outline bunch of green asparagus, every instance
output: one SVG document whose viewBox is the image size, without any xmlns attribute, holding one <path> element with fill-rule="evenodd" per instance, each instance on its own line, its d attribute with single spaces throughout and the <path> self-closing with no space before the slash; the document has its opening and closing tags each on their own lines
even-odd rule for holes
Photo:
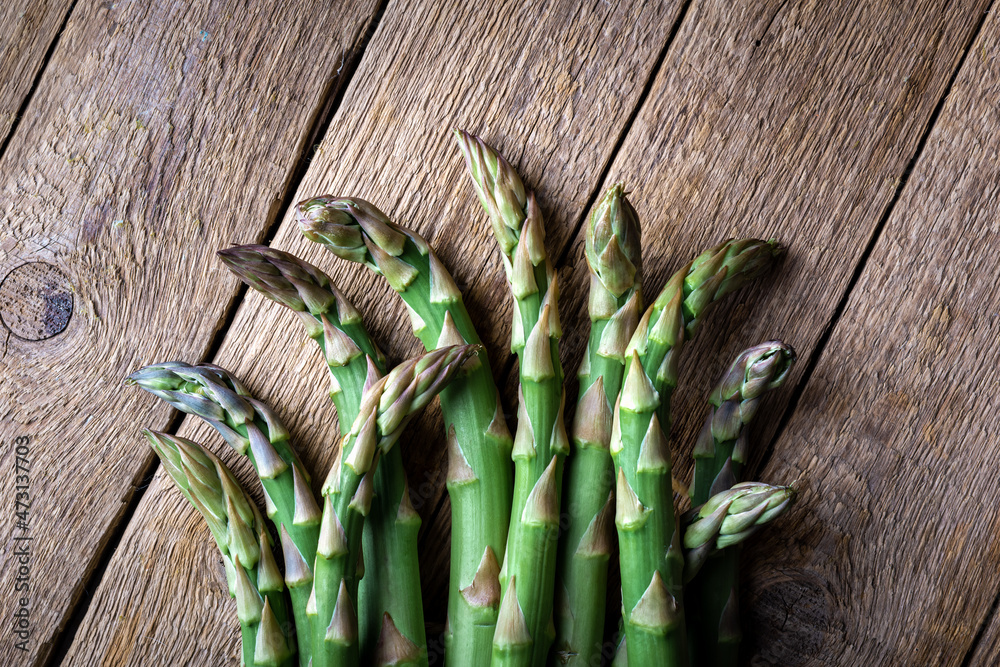
<svg viewBox="0 0 1000 667">
<path fill-rule="evenodd" d="M 447 486 L 452 508 L 451 565 L 444 661 L 453 666 L 627 665 L 735 666 L 741 637 L 738 603 L 739 544 L 790 507 L 794 488 L 741 481 L 749 450 L 748 428 L 765 394 L 785 383 L 796 357 L 792 347 L 776 340 L 750 347 L 733 361 L 709 397 L 709 416 L 693 449 L 694 475 L 687 498 L 676 498 L 669 441 L 671 396 L 677 384 L 681 353 L 714 302 L 767 272 L 781 251 L 773 241 L 729 240 L 709 249 L 678 270 L 644 311 L 639 220 L 621 185 L 612 186 L 593 210 L 586 231 L 586 259 L 590 272 L 590 338 L 578 374 L 578 399 L 570 404 L 560 359 L 559 277 L 545 248 L 545 225 L 538 204 L 509 162 L 477 136 L 454 133 L 497 242 L 513 300 L 510 348 L 520 363 L 516 429 L 512 438 L 487 356 L 455 282 L 428 242 L 361 199 L 324 196 L 301 202 L 295 211 L 302 234 L 341 258 L 364 265 L 385 279 L 406 303 L 414 333 L 428 352 L 389 368 L 386 357 L 368 334 L 359 312 L 320 269 L 286 252 L 263 246 L 238 246 L 219 251 L 219 258 L 246 284 L 297 314 L 327 364 L 340 429 L 336 460 L 317 494 L 281 419 L 227 370 L 210 364 L 162 363 L 139 369 L 127 380 L 182 411 L 205 419 L 233 449 L 247 457 L 260 479 L 268 522 L 231 471 L 203 445 L 168 433 L 144 432 L 167 473 L 190 503 L 203 515 L 222 555 L 242 634 L 242 665 L 255 666 L 427 665 L 442 658 L 428 653 L 417 554 L 420 518 L 411 504 L 398 439 L 415 413 L 439 395 L 448 457 Z M 621 617 L 616 636 L 605 636 L 609 567 L 620 566 Z"/>
</svg>

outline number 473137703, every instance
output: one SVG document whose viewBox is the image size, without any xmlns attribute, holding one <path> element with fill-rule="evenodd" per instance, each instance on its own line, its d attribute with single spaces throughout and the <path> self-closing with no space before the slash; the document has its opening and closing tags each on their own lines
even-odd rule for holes
<svg viewBox="0 0 1000 667">
<path fill-rule="evenodd" d="M 15 455 L 15 526 L 26 533 L 29 529 L 28 515 L 31 503 L 30 492 L 30 436 L 20 436 L 14 439 Z"/>
</svg>

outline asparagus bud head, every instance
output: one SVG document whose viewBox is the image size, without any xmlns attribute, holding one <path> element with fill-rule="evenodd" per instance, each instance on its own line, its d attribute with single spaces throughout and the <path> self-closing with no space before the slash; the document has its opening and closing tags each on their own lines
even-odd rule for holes
<svg viewBox="0 0 1000 667">
<path fill-rule="evenodd" d="M 622 184 L 615 184 L 609 189 L 593 212 L 586 230 L 585 255 L 591 271 L 611 294 L 618 298 L 634 286 L 636 275 L 641 266 L 640 230 L 638 216 L 628 200 Z"/>
<path fill-rule="evenodd" d="M 364 263 L 378 271 L 378 266 L 371 263 L 368 252 L 382 252 L 394 257 L 401 254 L 407 237 L 393 225 L 386 215 L 370 202 L 357 198 L 348 198 L 325 195 L 300 202 L 296 207 L 296 219 L 300 230 L 307 239 L 321 244 L 341 258 L 360 263 Z M 366 245 L 366 236 L 372 243 L 373 248 Z"/>
<path fill-rule="evenodd" d="M 792 347 L 780 341 L 769 341 L 745 350 L 733 363 L 711 394 L 709 401 L 714 408 L 709 428 L 714 439 L 720 441 L 734 440 L 740 436 L 743 426 L 752 421 L 763 397 L 767 392 L 779 388 L 786 380 L 796 360 L 796 353 Z"/>
<path fill-rule="evenodd" d="M 743 542 L 763 526 L 787 511 L 794 499 L 796 492 L 793 486 L 774 486 L 757 482 L 745 482 L 712 496 L 705 504 L 686 513 L 682 520 L 684 527 L 683 543 L 685 551 L 685 581 L 693 578 L 711 553 Z"/>
<path fill-rule="evenodd" d="M 505 255 L 509 256 L 517 244 L 521 228 L 525 220 L 528 200 L 524 185 L 516 171 L 499 153 L 480 138 L 465 131 L 456 129 L 454 135 L 467 163 L 468 169 L 478 196 L 490 219 L 493 232 Z"/>
</svg>

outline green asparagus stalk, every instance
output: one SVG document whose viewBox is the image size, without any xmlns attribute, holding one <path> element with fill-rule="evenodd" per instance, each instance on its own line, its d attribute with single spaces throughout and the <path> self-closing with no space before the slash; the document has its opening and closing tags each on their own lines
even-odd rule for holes
<svg viewBox="0 0 1000 667">
<path fill-rule="evenodd" d="M 309 637 L 306 610 L 313 574 L 309 565 L 315 557 L 321 513 L 309 485 L 310 478 L 290 443 L 288 430 L 272 410 L 252 397 L 242 383 L 224 369 L 210 364 L 192 366 L 182 362 L 168 362 L 145 367 L 127 377 L 126 382 L 137 386 L 164 400 L 182 412 L 197 415 L 213 426 L 236 451 L 248 457 L 260 477 L 267 503 L 267 513 L 279 532 L 285 564 L 285 583 L 289 589 L 297 631 L 303 637 Z M 300 665 L 307 667 L 310 653 L 309 642 L 299 641 Z"/>
<path fill-rule="evenodd" d="M 363 388 L 370 372 L 376 374 L 375 380 L 386 372 L 384 357 L 370 338 L 356 309 L 320 269 L 288 253 L 266 247 L 249 245 L 229 248 L 218 253 L 223 262 L 246 283 L 270 299 L 289 308 L 298 314 L 323 353 L 330 372 L 333 389 L 331 395 L 338 409 L 342 434 L 346 434 L 357 417 Z M 359 584 L 358 601 L 359 642 L 362 662 L 370 663 L 387 613 L 394 619 L 394 627 L 421 651 L 426 661 L 426 642 L 417 553 L 417 538 L 421 521 L 410 503 L 401 452 L 393 447 L 382 459 L 373 476 L 374 491 L 371 512 L 364 524 L 362 548 L 366 573 Z"/>
<path fill-rule="evenodd" d="M 623 611 L 629 663 L 640 665 L 656 664 L 678 666 L 688 664 L 682 589 L 683 557 L 672 494 L 670 453 L 667 440 L 670 424 L 670 397 L 677 384 L 678 365 L 683 344 L 695 334 L 708 305 L 764 272 L 771 264 L 778 251 L 776 244 L 754 240 L 728 241 L 703 253 L 673 276 L 641 320 L 627 350 L 625 378 L 614 415 L 611 450 L 617 470 L 616 511 L 622 580 Z"/>
<path fill-rule="evenodd" d="M 248 667 L 291 667 L 295 650 L 295 639 L 284 634 L 288 624 L 284 584 L 272 551 L 272 539 L 254 502 L 248 497 L 231 471 L 215 456 L 193 441 L 164 433 L 145 430 L 144 434 L 169 475 L 184 496 L 203 516 L 223 557 L 230 594 L 236 598 L 242 639 L 242 664 Z"/>
<path fill-rule="evenodd" d="M 684 527 L 684 578 L 690 580 L 698 574 L 709 556 L 717 552 L 742 543 L 762 527 L 784 513 L 796 496 L 793 486 L 774 486 L 756 482 L 743 482 L 712 496 L 706 503 L 687 512 L 682 520 Z"/>
<path fill-rule="evenodd" d="M 374 490 L 372 481 L 379 457 L 390 451 L 414 413 L 430 402 L 467 362 L 472 367 L 481 362 L 475 357 L 481 346 L 470 345 L 446 347 L 404 362 L 379 380 L 374 373 L 366 385 L 358 417 L 343 439 L 338 458 L 323 486 L 324 503 L 323 520 L 316 560 L 314 589 L 309 608 L 315 635 L 313 660 L 316 667 L 331 665 L 346 667 L 360 664 L 356 617 L 353 602 L 357 594 L 359 555 L 363 523 L 370 510 Z"/>
<path fill-rule="evenodd" d="M 518 175 L 506 160 L 479 138 L 457 130 L 455 135 L 466 161 L 474 186 L 491 223 L 514 300 L 511 349 L 518 355 L 520 382 L 518 420 L 512 455 L 515 466 L 514 491 L 506 554 L 501 575 L 502 602 L 494 640 L 492 665 L 543 665 L 554 637 L 553 602 L 563 460 L 570 450 L 563 418 L 565 399 L 562 370 L 558 352 L 558 340 L 561 335 L 558 313 L 558 282 L 544 245 L 544 225 L 532 193 L 526 193 Z"/>
<path fill-rule="evenodd" d="M 784 343 L 774 341 L 760 344 L 742 352 L 728 369 L 709 397 L 711 411 L 694 450 L 695 467 L 691 498 L 692 506 L 704 505 L 710 497 L 727 490 L 738 482 L 747 456 L 747 426 L 754 418 L 764 394 L 781 386 L 787 378 L 795 359 L 795 351 Z M 689 569 L 687 576 L 692 579 L 685 585 L 685 596 L 689 601 L 686 612 L 691 622 L 688 626 L 689 652 L 692 666 L 736 666 L 740 638 L 737 584 L 739 549 L 728 549 L 708 557 L 696 577 Z"/>
<path fill-rule="evenodd" d="M 506 548 L 512 485 L 509 459 L 512 443 L 487 358 L 481 353 L 482 365 L 454 381 L 440 394 L 441 405 L 447 436 L 449 462 L 447 484 L 452 507 L 451 581 L 446 634 L 447 662 L 459 666 L 484 664 L 490 657 L 500 598 L 498 559 Z M 323 196 L 300 203 L 297 208 L 300 229 L 307 239 L 320 243 L 340 258 L 362 263 L 384 277 L 408 307 L 414 332 L 428 350 L 449 344 L 481 343 L 455 283 L 428 243 L 416 233 L 390 222 L 376 207 L 364 200 Z"/>
<path fill-rule="evenodd" d="M 556 623 L 556 659 L 561 664 L 583 667 L 599 664 L 603 643 L 608 565 L 614 541 L 614 471 L 610 450 L 612 411 L 622 383 L 627 343 L 633 334 L 642 308 L 640 279 L 641 267 L 640 229 L 638 218 L 620 183 L 612 186 L 592 213 L 586 232 L 585 252 L 590 274 L 590 296 L 588 306 L 591 323 L 589 343 L 579 375 L 580 393 L 572 431 L 573 453 L 567 461 L 563 504 L 569 517 L 559 544 Z"/>
</svg>

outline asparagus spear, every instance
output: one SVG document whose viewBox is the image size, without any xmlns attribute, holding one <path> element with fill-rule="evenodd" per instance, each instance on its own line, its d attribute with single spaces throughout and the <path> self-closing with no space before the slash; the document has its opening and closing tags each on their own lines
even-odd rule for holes
<svg viewBox="0 0 1000 667">
<path fill-rule="evenodd" d="M 754 418 L 764 394 L 783 385 L 796 359 L 794 348 L 780 341 L 769 341 L 744 350 L 729 367 L 711 394 L 709 400 L 711 411 L 693 452 L 695 463 L 694 479 L 690 494 L 692 506 L 702 505 L 713 495 L 729 488 L 738 481 L 747 455 L 747 426 Z"/>
<path fill-rule="evenodd" d="M 193 441 L 164 433 L 145 430 L 144 434 L 178 489 L 202 515 L 210 529 L 223 557 L 230 594 L 236 598 L 242 639 L 242 663 L 248 667 L 291 666 L 295 647 L 294 639 L 285 635 L 288 623 L 283 581 L 272 552 L 272 541 L 257 507 L 248 497 L 231 471 L 215 456 Z"/>
<path fill-rule="evenodd" d="M 342 434 L 346 434 L 357 417 L 363 388 L 370 371 L 380 376 L 386 372 L 384 356 L 371 340 L 356 309 L 320 269 L 290 254 L 263 246 L 249 245 L 229 248 L 218 253 L 223 262 L 246 283 L 268 298 L 289 308 L 298 314 L 323 353 L 329 369 L 333 388 L 331 395 L 337 406 Z M 397 447 L 383 455 L 373 477 L 374 492 L 371 511 L 363 530 L 363 550 L 366 575 L 358 585 L 359 641 L 362 662 L 371 662 L 383 624 L 383 616 L 389 613 L 400 633 L 417 646 L 426 661 L 426 637 L 421 596 L 417 543 L 420 518 L 410 504 L 401 454 Z M 374 366 L 369 369 L 366 359 Z"/>
<path fill-rule="evenodd" d="M 481 347 L 470 345 L 442 348 L 404 362 L 380 379 L 373 374 L 366 385 L 358 417 L 343 439 L 338 459 L 323 486 L 324 504 L 323 521 L 317 553 L 315 583 L 310 605 L 314 634 L 314 666 L 334 665 L 345 667 L 360 664 L 356 621 L 352 602 L 356 597 L 362 526 L 370 509 L 373 490 L 372 480 L 379 456 L 389 452 L 414 413 L 430 402 L 468 361 L 473 368 L 480 361 L 474 357 Z"/>
<path fill-rule="evenodd" d="M 760 344 L 743 351 L 728 369 L 710 396 L 711 411 L 694 450 L 695 467 L 691 498 L 693 507 L 706 503 L 712 495 L 723 492 L 739 481 L 747 453 L 747 426 L 754 417 L 764 394 L 782 385 L 787 378 L 795 359 L 795 351 L 784 343 L 774 341 Z M 690 602 L 686 610 L 691 622 L 688 627 L 689 648 L 692 665 L 736 665 L 740 637 L 737 588 L 739 549 L 727 549 L 707 559 L 696 577 L 688 567 L 685 594 Z"/>
<path fill-rule="evenodd" d="M 687 655 L 682 593 L 683 556 L 672 496 L 670 452 L 667 443 L 670 420 L 669 400 L 676 385 L 679 360 L 683 344 L 695 334 L 707 306 L 767 270 L 779 250 L 775 244 L 756 240 L 728 241 L 703 253 L 673 276 L 644 315 L 628 347 L 625 378 L 614 415 L 611 449 L 617 470 L 616 511 L 622 579 L 623 610 L 629 663 L 636 664 L 687 665 Z"/>
<path fill-rule="evenodd" d="M 511 348 L 518 355 L 520 382 L 518 424 L 512 455 L 515 465 L 514 492 L 506 554 L 501 575 L 502 602 L 495 635 L 492 665 L 543 665 L 554 637 L 552 614 L 563 460 L 570 449 L 563 419 L 565 399 L 562 370 L 558 352 L 558 339 L 561 335 L 558 313 L 558 285 L 555 272 L 544 248 L 544 224 L 532 193 L 526 193 L 520 179 L 509 163 L 481 139 L 457 130 L 455 135 L 466 161 L 472 180 L 500 248 L 514 302 Z"/>
<path fill-rule="evenodd" d="M 762 527 L 782 514 L 788 509 L 795 496 L 795 489 L 791 486 L 774 486 L 756 482 L 743 482 L 714 495 L 704 504 L 687 512 L 682 519 L 684 526 L 684 578 L 689 580 L 698 574 L 708 557 L 714 553 L 742 543 Z"/>
<path fill-rule="evenodd" d="M 612 409 L 621 388 L 627 343 L 635 331 L 642 306 L 640 280 L 641 264 L 640 231 L 637 215 L 625 196 L 622 184 L 613 185 L 592 213 L 586 232 L 585 252 L 590 273 L 590 296 L 588 306 L 591 323 L 588 349 L 579 373 L 580 393 L 573 429 L 574 452 L 567 462 L 563 505 L 567 510 L 568 523 L 559 544 L 557 595 L 556 638 L 556 658 L 562 664 L 586 667 L 600 663 L 605 615 L 608 564 L 614 540 L 613 466 L 610 451 Z"/>
<path fill-rule="evenodd" d="M 285 582 L 290 592 L 293 612 L 298 633 L 304 637 L 310 636 L 306 607 L 313 575 L 309 565 L 315 557 L 321 513 L 309 485 L 310 478 L 290 443 L 288 430 L 272 410 L 252 397 L 242 383 L 224 369 L 210 364 L 192 366 L 182 362 L 168 362 L 145 367 L 127 377 L 126 383 L 136 385 L 157 396 L 183 412 L 199 416 L 213 426 L 235 450 L 248 457 L 258 474 L 264 489 L 268 515 L 279 531 L 285 563 Z M 309 642 L 299 642 L 300 665 L 308 666 L 310 651 Z"/>
<path fill-rule="evenodd" d="M 500 599 L 498 558 L 503 556 L 507 539 L 512 485 L 509 458 L 512 443 L 489 364 L 483 352 L 481 365 L 447 387 L 440 396 L 449 450 L 448 488 L 452 511 L 451 575 L 446 640 L 448 663 L 461 666 L 483 664 L 489 659 Z M 373 205 L 362 200 L 324 196 L 302 202 L 297 206 L 299 225 L 305 237 L 321 244 L 339 257 L 364 264 L 384 277 L 407 305 L 415 334 L 428 350 L 455 343 L 481 343 L 453 279 L 430 246 L 418 234 L 394 224 Z"/>
</svg>

